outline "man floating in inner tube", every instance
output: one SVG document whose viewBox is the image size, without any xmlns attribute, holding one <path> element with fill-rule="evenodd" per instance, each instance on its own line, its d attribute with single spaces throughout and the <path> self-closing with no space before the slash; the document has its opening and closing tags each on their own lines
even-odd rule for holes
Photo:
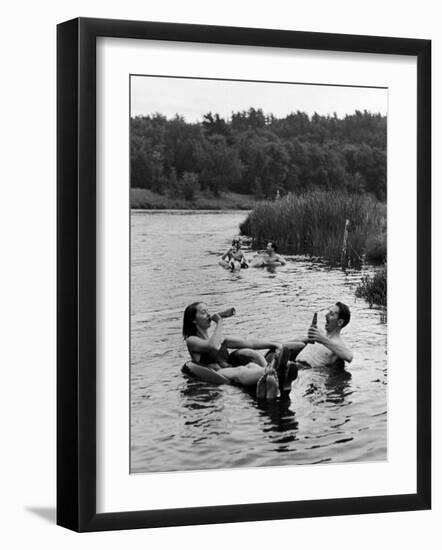
<svg viewBox="0 0 442 550">
<path fill-rule="evenodd" d="M 312 324 L 308 330 L 307 338 L 289 342 L 285 346 L 291 350 L 290 359 L 295 359 L 298 366 L 315 367 L 325 367 L 329 366 L 344 367 L 346 363 L 350 363 L 353 359 L 353 352 L 344 341 L 341 336 L 341 331 L 350 321 L 351 316 L 349 307 L 342 302 L 338 302 L 329 308 L 325 316 L 325 333 Z"/>
<path fill-rule="evenodd" d="M 206 305 L 202 302 L 194 302 L 185 309 L 183 320 L 183 334 L 192 362 L 186 364 L 183 368 L 184 373 L 202 375 L 207 369 L 209 376 L 211 371 L 221 376 L 218 383 L 222 383 L 222 377 L 229 383 L 235 383 L 242 386 L 256 387 L 258 398 L 274 399 L 280 396 L 287 396 L 290 392 L 292 382 L 297 378 L 297 367 L 294 363 L 288 364 L 290 351 L 278 342 L 271 340 L 266 341 L 253 339 L 244 340 L 236 337 L 225 337 L 223 333 L 223 317 L 219 314 L 210 315 Z M 258 350 L 274 349 L 274 353 L 269 363 Z M 210 336 L 208 331 L 213 321 L 215 329 Z"/>
</svg>

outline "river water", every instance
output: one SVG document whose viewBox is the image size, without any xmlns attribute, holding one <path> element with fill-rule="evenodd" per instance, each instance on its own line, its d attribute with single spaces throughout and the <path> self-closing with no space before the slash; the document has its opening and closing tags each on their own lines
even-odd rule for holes
<svg viewBox="0 0 442 550">
<path fill-rule="evenodd" d="M 379 461 L 387 459 L 387 328 L 378 310 L 369 308 L 365 301 L 354 297 L 355 288 L 361 277 L 361 271 L 343 271 L 304 257 L 286 256 L 287 264 L 274 272 L 251 268 L 233 274 L 218 266 L 219 256 L 229 247 L 232 237 L 238 234 L 238 225 L 246 216 L 246 212 L 156 211 L 132 211 L 131 223 L 131 472 L 176 471 L 357 461 Z M 343 371 L 334 373 L 327 369 L 301 369 L 288 401 L 259 405 L 252 395 L 237 387 L 227 385 L 217 386 L 183 376 L 180 368 L 189 358 L 181 335 L 183 309 L 192 301 L 204 301 L 212 312 L 234 305 L 238 313 L 224 322 L 225 334 L 287 341 L 304 336 L 315 311 L 320 311 L 318 326 L 323 329 L 324 309 L 339 300 L 350 305 L 352 320 L 342 335 L 354 352 L 354 361 Z M 244 247 L 245 254 L 249 259 L 255 253 Z"/>
</svg>

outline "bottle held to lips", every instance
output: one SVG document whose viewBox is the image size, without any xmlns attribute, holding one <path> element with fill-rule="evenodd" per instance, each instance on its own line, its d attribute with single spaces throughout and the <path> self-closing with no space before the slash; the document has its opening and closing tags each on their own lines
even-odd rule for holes
<svg viewBox="0 0 442 550">
<path fill-rule="evenodd" d="M 237 310 L 233 307 L 232 307 L 230 308 L 229 308 L 220 312 L 217 312 L 217 316 L 218 315 L 222 318 L 227 318 L 232 316 L 235 315 L 236 311 Z M 212 318 L 213 321 L 213 315 L 211 318 Z"/>
</svg>

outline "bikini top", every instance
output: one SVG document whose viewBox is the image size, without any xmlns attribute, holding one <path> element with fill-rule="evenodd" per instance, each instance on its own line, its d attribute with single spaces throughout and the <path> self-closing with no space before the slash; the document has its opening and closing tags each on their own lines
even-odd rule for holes
<svg viewBox="0 0 442 550">
<path fill-rule="evenodd" d="M 215 363 L 221 364 L 227 362 L 229 357 L 229 352 L 225 341 L 223 341 L 219 350 L 206 352 L 201 352 L 200 357 L 199 363 L 203 365 L 207 365 Z"/>
</svg>

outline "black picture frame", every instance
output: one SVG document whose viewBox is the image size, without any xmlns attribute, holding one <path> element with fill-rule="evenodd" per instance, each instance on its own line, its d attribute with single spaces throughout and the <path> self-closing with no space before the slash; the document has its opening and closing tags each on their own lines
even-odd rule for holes
<svg viewBox="0 0 442 550">
<path fill-rule="evenodd" d="M 431 44 L 430 40 L 329 34 L 305 32 L 82 18 L 58 24 L 57 33 L 58 56 L 57 61 L 57 179 L 58 183 L 57 216 L 58 239 L 57 244 L 57 347 L 57 524 L 78 532 L 293 518 L 419 510 L 429 509 L 431 505 L 431 289 Z M 417 325 L 417 450 L 416 493 L 367 497 L 234 505 L 108 513 L 96 513 L 96 388 L 96 293 L 96 206 L 96 37 L 106 37 L 272 47 L 414 56 L 417 60 Z"/>
</svg>

